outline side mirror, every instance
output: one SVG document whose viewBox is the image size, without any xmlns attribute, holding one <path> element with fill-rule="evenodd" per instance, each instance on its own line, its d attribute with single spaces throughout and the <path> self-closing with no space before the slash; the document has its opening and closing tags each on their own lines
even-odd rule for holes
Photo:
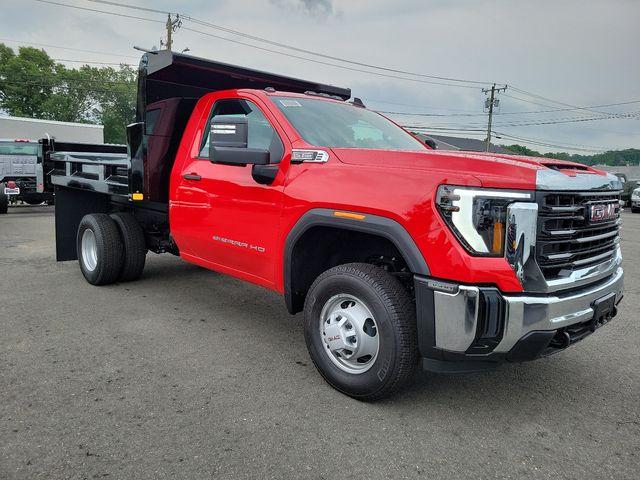
<svg viewBox="0 0 640 480">
<path fill-rule="evenodd" d="M 437 145 L 435 141 L 433 139 L 427 138 L 424 141 L 425 144 L 431 148 L 435 150 L 437 149 Z"/>
<path fill-rule="evenodd" d="M 209 147 L 209 160 L 214 163 L 244 166 L 248 164 L 257 165 L 267 165 L 270 161 L 270 153 L 268 150 L 247 148 L 248 140 L 248 130 L 247 119 L 244 117 L 227 119 L 213 120 L 211 124 Z"/>
</svg>

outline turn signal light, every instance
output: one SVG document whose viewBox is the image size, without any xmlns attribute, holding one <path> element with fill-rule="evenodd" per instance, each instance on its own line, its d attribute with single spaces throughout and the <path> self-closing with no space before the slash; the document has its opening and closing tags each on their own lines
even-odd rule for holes
<svg viewBox="0 0 640 480">
<path fill-rule="evenodd" d="M 491 251 L 494 254 L 502 254 L 503 250 L 504 242 L 504 223 L 501 221 L 494 221 L 493 228 L 492 248 Z"/>
<path fill-rule="evenodd" d="M 345 218 L 359 220 L 363 220 L 367 217 L 365 215 L 348 212 L 336 211 L 332 214 L 336 217 L 341 218 Z"/>
</svg>

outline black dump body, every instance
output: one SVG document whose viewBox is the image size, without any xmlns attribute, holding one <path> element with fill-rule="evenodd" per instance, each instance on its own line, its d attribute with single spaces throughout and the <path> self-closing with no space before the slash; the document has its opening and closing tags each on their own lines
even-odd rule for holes
<svg viewBox="0 0 640 480">
<path fill-rule="evenodd" d="M 197 99 L 209 92 L 240 88 L 261 89 L 271 87 L 277 90 L 301 93 L 309 91 L 331 95 L 347 100 L 351 97 L 351 90 L 279 75 L 166 51 L 144 54 L 140 62 L 138 86 L 137 122 L 145 122 L 145 114 L 149 105 L 159 101 L 177 97 Z"/>
<path fill-rule="evenodd" d="M 58 260 L 75 259 L 75 233 L 83 214 L 134 208 L 147 231 L 159 238 L 168 232 L 167 210 L 170 174 L 184 130 L 197 101 L 207 93 L 240 88 L 263 89 L 270 87 L 276 90 L 300 93 L 311 92 L 325 94 L 347 100 L 352 96 L 350 90 L 166 51 L 144 53 L 140 61 L 135 122 L 127 127 L 127 145 L 99 145 L 58 142 L 54 139 L 40 139 L 37 172 L 38 192 L 56 192 L 56 231 Z M 158 239 L 158 252 L 164 248 Z"/>
</svg>

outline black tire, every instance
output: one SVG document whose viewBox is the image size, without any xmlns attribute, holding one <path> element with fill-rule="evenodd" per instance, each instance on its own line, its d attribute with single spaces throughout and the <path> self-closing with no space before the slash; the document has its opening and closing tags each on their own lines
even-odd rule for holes
<svg viewBox="0 0 640 480">
<path fill-rule="evenodd" d="M 8 196 L 4 194 L 5 183 L 0 183 L 0 214 L 6 214 L 8 211 L 9 200 Z"/>
<path fill-rule="evenodd" d="M 107 214 L 101 213 L 84 215 L 80 223 L 77 235 L 77 251 L 80 268 L 86 280 L 92 285 L 106 285 L 117 281 L 122 269 L 124 257 L 124 248 L 117 225 Z M 93 233 L 95 244 L 95 267 L 91 270 L 91 265 L 87 265 L 83 256 L 83 237 L 88 229 Z"/>
<path fill-rule="evenodd" d="M 144 233 L 142 228 L 134 216 L 128 213 L 120 212 L 111 215 L 111 217 L 117 225 L 124 247 L 124 259 L 119 278 L 120 281 L 130 281 L 138 279 L 142 274 L 144 269 L 147 249 Z"/>
<path fill-rule="evenodd" d="M 414 375 L 418 361 L 415 304 L 405 289 L 397 279 L 380 268 L 369 264 L 352 263 L 335 267 L 325 272 L 316 279 L 306 296 L 304 312 L 304 326 L 305 338 L 310 355 L 317 369 L 329 384 L 339 391 L 356 399 L 369 401 L 379 399 L 395 393 L 407 385 Z M 362 301 L 374 316 L 377 327 L 377 332 L 380 336 L 378 354 L 369 370 L 362 373 L 349 373 L 335 365 L 325 350 L 327 346 L 320 331 L 320 315 L 325 304 L 333 297 L 339 294 L 352 295 Z"/>
</svg>

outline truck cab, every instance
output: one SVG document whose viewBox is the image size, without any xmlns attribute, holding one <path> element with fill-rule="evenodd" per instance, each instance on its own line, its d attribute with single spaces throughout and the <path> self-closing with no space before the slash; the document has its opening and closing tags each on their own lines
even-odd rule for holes
<svg viewBox="0 0 640 480">
<path fill-rule="evenodd" d="M 146 252 L 173 253 L 192 263 L 281 292 L 290 313 L 304 312 L 305 339 L 312 359 L 322 376 L 335 388 L 355 398 L 371 400 L 390 395 L 409 382 L 417 366 L 434 371 L 474 371 L 494 368 L 503 363 L 530 360 L 556 353 L 581 340 L 614 317 L 624 291 L 619 240 L 621 183 L 615 176 L 579 164 L 557 160 L 466 152 L 434 151 L 387 118 L 369 110 L 346 89 L 287 78 L 168 52 L 144 55 L 140 68 L 138 121 L 128 128 L 128 146 L 87 146 L 42 140 L 39 171 L 46 189 L 56 191 L 56 235 L 58 260 L 78 260 L 86 280 L 95 285 L 134 280 L 142 275 Z"/>
<path fill-rule="evenodd" d="M 36 186 L 36 167 L 38 147 L 38 142 L 26 139 L 0 139 L 0 214 L 7 214 L 9 204 L 23 201 L 28 204 L 35 205 L 46 201 L 49 203 L 53 203 L 53 196 L 48 193 L 38 193 Z"/>
</svg>

